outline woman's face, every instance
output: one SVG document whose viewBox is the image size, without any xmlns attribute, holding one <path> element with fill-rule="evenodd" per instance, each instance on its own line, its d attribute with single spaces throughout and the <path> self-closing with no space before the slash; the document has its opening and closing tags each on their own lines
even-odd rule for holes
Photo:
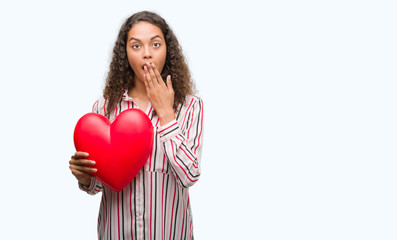
<svg viewBox="0 0 397 240">
<path fill-rule="evenodd" d="M 160 28 L 150 23 L 143 21 L 141 21 L 133 25 L 128 34 L 126 46 L 127 55 L 129 63 L 135 74 L 134 79 L 136 81 L 141 81 L 143 84 L 144 78 L 144 73 L 143 66 L 147 63 L 154 63 L 158 71 L 161 73 L 165 63 L 166 57 L 166 46 L 165 39 L 162 32 Z"/>
</svg>

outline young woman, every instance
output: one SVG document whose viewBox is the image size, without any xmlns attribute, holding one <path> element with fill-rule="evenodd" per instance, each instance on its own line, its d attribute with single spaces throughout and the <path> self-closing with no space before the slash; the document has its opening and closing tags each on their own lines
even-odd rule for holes
<svg viewBox="0 0 397 240">
<path fill-rule="evenodd" d="M 113 50 L 113 56 L 106 82 L 103 97 L 96 101 L 92 111 L 106 116 L 111 122 L 123 111 L 130 108 L 138 108 L 145 112 L 151 120 L 154 128 L 154 143 L 152 152 L 143 168 L 129 184 L 120 192 L 114 192 L 89 173 L 97 171 L 94 160 L 90 160 L 89 153 L 76 152 L 70 161 L 70 169 L 78 181 L 80 188 L 90 194 L 102 193 L 98 222 L 98 239 L 193 239 L 192 215 L 189 198 L 189 187 L 196 183 L 200 175 L 200 159 L 203 136 L 203 104 L 201 99 L 193 95 L 193 85 L 187 65 L 176 37 L 163 18 L 154 13 L 145 11 L 134 14 L 122 25 Z"/>
</svg>

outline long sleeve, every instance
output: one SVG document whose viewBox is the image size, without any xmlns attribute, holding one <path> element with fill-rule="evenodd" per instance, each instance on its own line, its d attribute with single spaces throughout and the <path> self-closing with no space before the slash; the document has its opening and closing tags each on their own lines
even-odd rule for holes
<svg viewBox="0 0 397 240">
<path fill-rule="evenodd" d="M 102 183 L 93 176 L 91 179 L 91 182 L 89 187 L 86 187 L 79 183 L 79 187 L 81 190 L 86 192 L 91 195 L 94 195 L 103 190 L 103 186 Z"/>
<path fill-rule="evenodd" d="M 195 98 L 194 100 L 188 108 L 181 124 L 174 120 L 167 124 L 157 129 L 163 149 L 167 156 L 170 164 L 176 176 L 178 182 L 182 187 L 187 188 L 196 183 L 200 175 L 200 163 L 203 135 L 203 103 L 201 99 Z"/>
</svg>

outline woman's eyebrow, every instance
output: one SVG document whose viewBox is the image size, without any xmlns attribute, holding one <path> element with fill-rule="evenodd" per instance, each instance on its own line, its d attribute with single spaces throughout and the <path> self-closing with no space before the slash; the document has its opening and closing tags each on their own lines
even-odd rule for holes
<svg viewBox="0 0 397 240">
<path fill-rule="evenodd" d="M 139 41 L 140 43 L 141 40 L 137 38 L 131 37 L 129 41 L 130 43 L 132 40 Z"/>
<path fill-rule="evenodd" d="M 151 40 L 156 39 L 154 38 L 158 38 L 163 39 L 158 35 L 156 35 L 152 37 Z"/>
</svg>

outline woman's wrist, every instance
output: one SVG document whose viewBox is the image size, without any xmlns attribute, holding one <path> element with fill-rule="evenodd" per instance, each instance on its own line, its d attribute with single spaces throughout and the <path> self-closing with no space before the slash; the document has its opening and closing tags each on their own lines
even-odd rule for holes
<svg viewBox="0 0 397 240">
<path fill-rule="evenodd" d="M 80 180 L 79 181 L 80 184 L 87 188 L 91 185 L 91 179 L 92 181 L 91 177 L 90 177 Z"/>
<path fill-rule="evenodd" d="M 163 126 L 172 121 L 175 119 L 175 115 L 173 110 L 172 109 L 168 109 L 166 110 L 157 112 L 156 110 L 158 116 L 160 121 L 160 125 Z"/>
</svg>

